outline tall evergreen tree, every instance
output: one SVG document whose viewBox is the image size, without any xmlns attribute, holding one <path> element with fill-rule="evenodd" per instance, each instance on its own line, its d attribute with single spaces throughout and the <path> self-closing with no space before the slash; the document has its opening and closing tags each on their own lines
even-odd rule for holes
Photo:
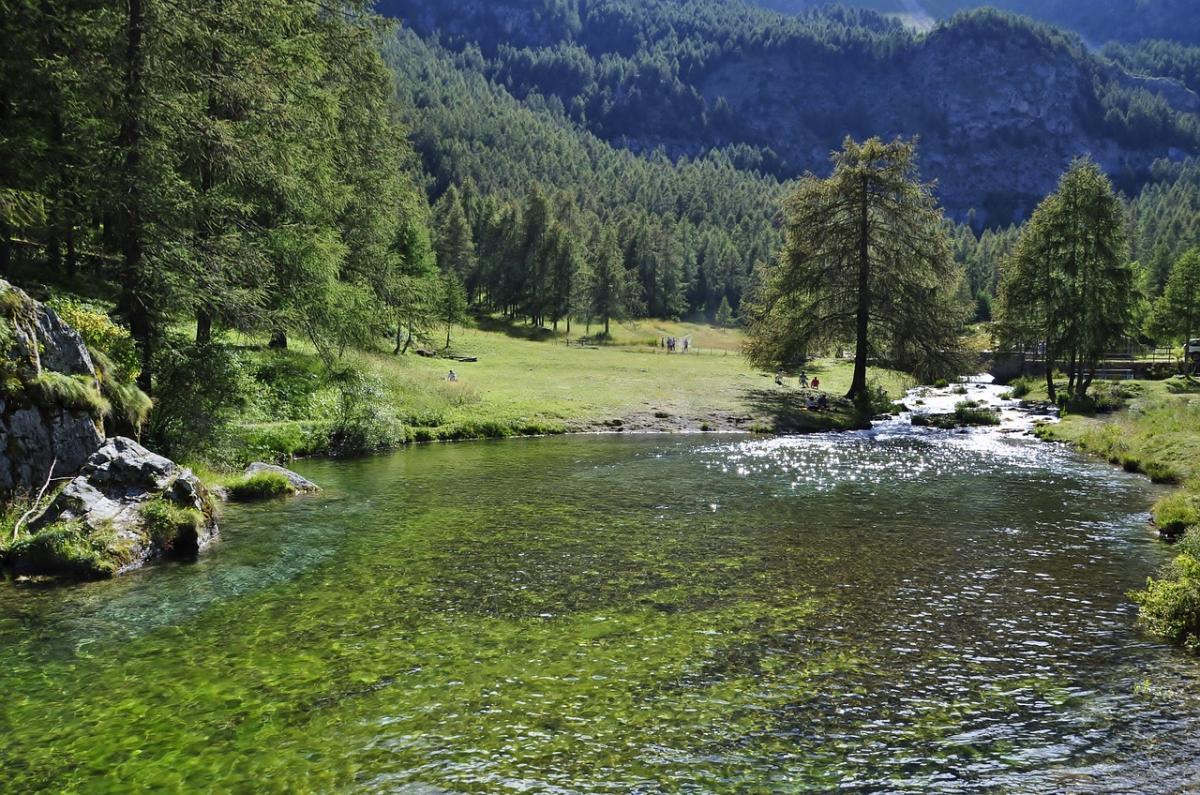
<svg viewBox="0 0 1200 795">
<path fill-rule="evenodd" d="M 1174 264 L 1162 296 L 1155 305 L 1149 323 L 1151 331 L 1162 340 L 1183 341 L 1185 345 L 1200 334 L 1200 247 L 1187 252 Z M 1200 360 L 1194 360 L 1189 364 L 1192 372 L 1200 365 Z"/>
<path fill-rule="evenodd" d="M 476 266 L 475 246 L 472 232 L 457 188 L 452 186 L 443 196 L 435 207 L 435 218 L 436 250 L 439 267 L 445 272 L 454 272 L 466 284 L 473 279 Z"/>
<path fill-rule="evenodd" d="M 593 316 L 603 321 L 605 338 L 610 336 L 610 323 L 613 318 L 619 319 L 625 316 L 628 298 L 631 291 L 630 273 L 625 270 L 620 248 L 614 230 L 606 230 L 601 235 L 595 248 L 594 265 L 591 282 L 590 297 L 590 310 Z"/>
<path fill-rule="evenodd" d="M 1129 330 L 1136 299 L 1134 272 L 1130 264 L 1125 212 L 1108 179 L 1093 161 L 1081 158 L 1061 178 L 1058 189 L 1041 203 L 1022 231 L 1013 256 L 1005 263 L 1001 286 L 1000 338 L 1005 346 L 1023 348 L 1032 342 L 1045 346 L 1047 365 L 1047 386 L 1052 400 L 1058 399 L 1052 371 L 1059 365 L 1068 375 L 1068 394 L 1073 398 L 1085 397 L 1105 351 Z"/>
<path fill-rule="evenodd" d="M 809 356 L 828 346 L 849 341 L 855 345 L 854 376 L 847 396 L 856 400 L 867 396 L 867 366 L 870 358 L 892 354 L 897 364 L 923 377 L 947 373 L 961 366 L 959 336 L 966 314 L 958 298 L 962 273 L 952 258 L 945 223 L 929 186 L 917 180 L 915 144 L 899 140 L 889 143 L 873 138 L 861 144 L 847 138 L 842 151 L 834 156 L 834 173 L 828 178 L 805 177 L 784 205 L 786 242 L 778 265 L 762 274 L 762 290 L 748 315 L 750 322 L 749 358 L 760 365 L 773 367 Z"/>
</svg>

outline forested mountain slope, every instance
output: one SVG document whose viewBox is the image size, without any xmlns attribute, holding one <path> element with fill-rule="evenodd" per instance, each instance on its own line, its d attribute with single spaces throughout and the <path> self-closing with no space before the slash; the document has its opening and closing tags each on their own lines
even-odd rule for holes
<svg viewBox="0 0 1200 795">
<path fill-rule="evenodd" d="M 1076 31 L 1095 44 L 1111 41 L 1130 42 L 1145 38 L 1164 39 L 1187 43 L 1200 44 L 1200 14 L 1192 0 L 845 0 L 842 5 L 872 9 L 884 13 L 907 15 L 917 13 L 936 18 L 947 18 L 958 11 L 986 7 L 991 7 L 1027 16 Z M 825 5 L 824 0 L 754 0 L 757 5 L 790 13 L 805 12 Z"/>
<path fill-rule="evenodd" d="M 730 153 L 713 153 L 699 159 L 674 161 L 661 152 L 645 157 L 617 148 L 578 128 L 560 109 L 536 96 L 520 102 L 482 75 L 478 54 L 455 54 L 403 30 L 384 49 L 385 58 L 395 71 L 404 121 L 431 181 L 430 196 L 440 197 L 451 185 L 464 190 L 482 261 L 498 255 L 504 246 L 488 238 L 503 233 L 504 223 L 488 225 L 488 216 L 503 212 L 505 204 L 520 205 L 534 188 L 550 192 L 552 203 L 572 218 L 570 225 L 584 230 L 617 229 L 627 268 L 637 273 L 644 312 L 654 316 L 679 316 L 702 310 L 713 316 L 724 299 L 737 309 L 752 266 L 772 258 L 779 241 L 774 222 L 784 188 L 775 177 L 736 167 Z"/>
<path fill-rule="evenodd" d="M 924 36 L 871 11 L 839 9 L 785 16 L 730 0 L 505 0 L 385 0 L 380 9 L 400 18 L 424 37 L 438 33 L 448 45 L 468 54 L 464 65 L 494 80 L 519 98 L 542 94 L 549 104 L 605 140 L 640 153 L 662 148 L 670 155 L 695 155 L 714 149 L 741 145 L 734 162 L 757 165 L 781 178 L 827 167 L 828 153 L 847 135 L 921 135 L 922 172 L 940 183 L 939 196 L 960 220 L 973 208 L 978 224 L 1003 225 L 1026 216 L 1074 156 L 1090 152 L 1128 193 L 1136 193 L 1151 177 L 1152 163 L 1161 158 L 1179 159 L 1200 152 L 1200 97 L 1175 80 L 1137 77 L 1092 53 L 1074 36 L 992 11 L 959 16 Z"/>
</svg>

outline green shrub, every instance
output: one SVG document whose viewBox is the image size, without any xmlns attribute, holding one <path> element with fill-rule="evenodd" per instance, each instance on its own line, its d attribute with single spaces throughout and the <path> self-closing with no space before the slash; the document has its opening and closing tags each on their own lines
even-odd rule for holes
<svg viewBox="0 0 1200 795">
<path fill-rule="evenodd" d="M 61 319 L 77 331 L 90 349 L 104 354 L 110 361 L 115 378 L 123 383 L 136 380 L 141 368 L 140 355 L 128 329 L 114 322 L 105 310 L 92 304 L 84 303 L 68 297 L 54 297 L 46 303 L 59 315 Z"/>
<path fill-rule="evenodd" d="M 235 457 L 230 451 L 233 422 L 242 416 L 257 388 L 244 354 L 218 344 L 197 345 L 180 336 L 173 336 L 160 345 L 155 362 L 158 376 L 155 406 L 146 429 L 146 435 L 151 445 L 174 459 L 199 458 L 221 463 Z"/>
<path fill-rule="evenodd" d="M 228 465 L 240 468 L 254 461 L 264 461 L 282 463 L 297 457 L 329 452 L 332 427 L 329 422 L 309 422 L 285 421 L 287 422 L 247 424 L 236 426 L 230 430 L 229 448 L 224 455 L 225 461 Z"/>
<path fill-rule="evenodd" d="M 955 408 L 955 417 L 959 424 L 975 426 L 996 426 L 1000 424 L 1001 420 L 998 412 L 987 408 L 974 401 L 964 401 L 957 404 Z"/>
<path fill-rule="evenodd" d="M 268 471 L 262 471 L 247 477 L 229 486 L 229 495 L 232 500 L 242 502 L 258 501 L 293 495 L 297 492 L 286 476 L 281 473 Z"/>
<path fill-rule="evenodd" d="M 43 575 L 67 577 L 80 580 L 95 580 L 108 579 L 116 575 L 120 569 L 133 562 L 131 545 L 112 532 L 91 533 L 80 523 L 59 523 L 45 528 L 36 534 L 21 540 L 9 550 L 9 560 L 23 569 Z"/>
<path fill-rule="evenodd" d="M 256 358 L 252 361 L 253 378 L 259 388 L 253 397 L 255 413 L 263 419 L 272 421 L 295 420 L 309 420 L 318 413 L 317 404 L 319 395 L 329 387 L 319 359 L 289 351 L 271 351 Z"/>
<path fill-rule="evenodd" d="M 1200 560 L 1196 556 L 1200 543 L 1197 531 L 1192 530 L 1180 545 L 1182 551 L 1163 572 L 1160 579 L 1149 579 L 1146 590 L 1130 594 L 1131 599 L 1140 606 L 1139 622 L 1148 632 L 1167 641 L 1184 647 L 1194 653 L 1200 652 Z"/>
<path fill-rule="evenodd" d="M 183 508 L 165 499 L 157 499 L 146 503 L 139 510 L 145 532 L 155 546 L 167 552 L 174 550 L 180 537 L 199 533 L 206 519 L 201 512 L 192 508 Z"/>
<path fill-rule="evenodd" d="M 860 398 L 856 407 L 860 413 L 867 420 L 879 415 L 891 413 L 894 409 L 893 401 L 887 390 L 876 381 L 869 381 L 865 397 Z"/>
<path fill-rule="evenodd" d="M 502 421 L 491 419 L 472 419 L 450 426 L 449 436 L 442 437 L 461 440 L 472 439 L 499 439 L 514 436 L 514 430 L 509 424 Z"/>
<path fill-rule="evenodd" d="M 1021 377 L 1011 382 L 1010 387 L 1011 399 L 1021 399 L 1028 396 L 1033 390 L 1033 385 L 1032 380 L 1026 377 Z"/>
<path fill-rule="evenodd" d="M 1153 508 L 1153 516 L 1155 524 L 1163 534 L 1170 536 L 1176 536 L 1184 534 L 1188 529 L 1200 526 L 1200 509 L 1197 505 L 1197 498 L 1183 490 L 1163 498 L 1157 502 Z"/>
<path fill-rule="evenodd" d="M 943 389 L 949 387 L 949 383 L 945 378 L 940 378 L 935 380 L 933 386 L 938 389 Z"/>
<path fill-rule="evenodd" d="M 1163 484 L 1178 484 L 1182 479 L 1180 473 L 1171 466 L 1156 461 L 1142 462 L 1142 470 L 1154 483 Z"/>
<path fill-rule="evenodd" d="M 400 446 L 409 436 L 403 424 L 395 414 L 378 377 L 364 373 L 354 368 L 348 368 L 333 375 L 330 380 L 337 391 L 337 400 L 329 440 L 329 452 L 336 456 L 348 456 L 363 455 Z"/>
</svg>

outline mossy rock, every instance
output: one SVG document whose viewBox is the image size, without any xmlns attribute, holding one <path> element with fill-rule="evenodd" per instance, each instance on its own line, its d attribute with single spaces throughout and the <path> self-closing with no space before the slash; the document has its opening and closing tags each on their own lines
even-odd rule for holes
<svg viewBox="0 0 1200 795">
<path fill-rule="evenodd" d="M 297 491 L 285 475 L 275 472 L 263 471 L 246 477 L 230 486 L 228 492 L 231 500 L 239 502 L 259 501 L 295 495 Z"/>
<path fill-rule="evenodd" d="M 128 439 L 116 438 L 105 443 L 88 461 L 82 471 L 53 501 L 45 513 L 31 523 L 31 536 L 19 542 L 8 552 L 8 564 L 17 575 L 81 580 L 105 579 L 161 558 L 184 558 L 193 557 L 216 536 L 216 504 L 208 491 L 190 471 Z"/>
</svg>

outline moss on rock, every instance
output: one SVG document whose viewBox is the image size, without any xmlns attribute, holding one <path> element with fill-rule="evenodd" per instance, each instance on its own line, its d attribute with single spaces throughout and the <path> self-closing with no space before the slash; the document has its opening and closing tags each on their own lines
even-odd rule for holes
<svg viewBox="0 0 1200 795">
<path fill-rule="evenodd" d="M 256 501 L 295 495 L 297 491 L 285 474 L 272 471 L 260 471 L 246 476 L 229 487 L 228 492 L 231 500 L 242 502 Z"/>
</svg>

